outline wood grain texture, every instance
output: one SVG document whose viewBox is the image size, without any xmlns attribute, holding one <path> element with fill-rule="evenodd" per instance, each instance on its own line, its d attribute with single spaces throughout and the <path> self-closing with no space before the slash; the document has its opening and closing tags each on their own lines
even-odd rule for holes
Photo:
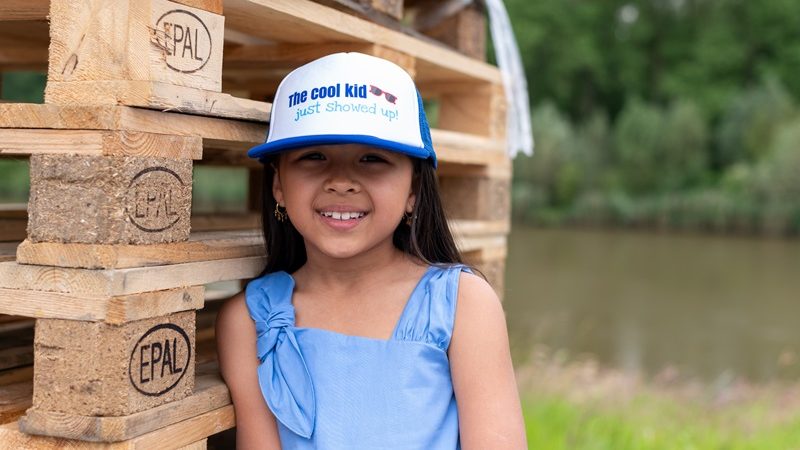
<svg viewBox="0 0 800 450">
<path fill-rule="evenodd" d="M 195 232 L 191 234 L 188 241 L 164 244 L 138 245 L 112 245 L 38 242 L 23 241 L 17 249 L 17 262 L 25 264 L 95 269 L 106 269 L 157 266 L 198 261 L 204 261 L 262 255 L 264 251 L 263 239 L 259 230 L 252 229 L 240 231 Z"/>
<path fill-rule="evenodd" d="M 127 441 L 112 443 L 86 442 L 50 437 L 32 435 L 21 432 L 17 422 L 13 422 L 0 426 L 0 444 L 3 448 L 16 449 L 52 450 L 65 448 L 79 450 L 172 450 L 191 445 L 209 436 L 233 427 L 235 423 L 233 406 L 229 405 L 138 437 Z"/>
<path fill-rule="evenodd" d="M 265 124 L 252 122 L 159 111 L 123 106 L 110 105 L 94 106 L 76 105 L 70 106 L 46 104 L 12 104 L 0 104 L 0 128 L 107 130 L 122 130 L 186 136 L 199 136 L 205 139 L 213 139 L 225 142 L 261 143 L 265 139 L 267 128 Z M 269 113 L 269 104 L 261 103 L 258 107 L 266 109 L 265 120 Z"/>
<path fill-rule="evenodd" d="M 7 21 L 30 20 L 43 21 L 47 20 L 48 15 L 50 0 L 3 0 L 0 4 L 0 21 Z"/>
<path fill-rule="evenodd" d="M 51 40 L 49 62 L 48 81 L 57 82 L 100 80 L 129 80 L 152 81 L 219 92 L 221 88 L 224 16 L 164 0 L 119 0 L 112 2 L 101 0 L 60 0 L 51 3 L 49 16 Z"/>
<path fill-rule="evenodd" d="M 202 138 L 195 136 L 178 136 L 130 131 L 61 130 L 41 129 L 0 129 L 0 155 L 60 154 L 141 156 L 146 157 L 161 157 L 181 159 L 202 159 Z"/>
<path fill-rule="evenodd" d="M 14 262 L 0 262 L 0 288 L 18 289 L 102 296 L 118 296 L 190 286 L 201 285 L 219 281 L 238 280 L 252 278 L 259 274 L 264 268 L 265 258 L 260 256 L 210 261 L 204 261 L 151 267 L 101 270 L 80 269 L 45 266 L 25 265 Z"/>
<path fill-rule="evenodd" d="M 78 416 L 125 416 L 188 397 L 192 394 L 195 380 L 195 311 L 186 311 L 117 325 L 102 323 L 55 319 L 37 319 L 34 346 L 34 384 L 33 407 L 41 410 Z"/>
<path fill-rule="evenodd" d="M 334 9 L 306 0 L 225 0 L 226 27 L 260 38 L 276 41 L 298 43 L 347 42 L 366 42 L 384 46 L 407 54 L 417 59 L 417 82 L 423 84 L 435 81 L 461 81 L 484 82 L 498 84 L 502 82 L 498 69 L 486 63 L 478 61 L 436 44 L 418 39 Z M 263 23 L 270 23 L 270 27 L 264 27 Z"/>
<path fill-rule="evenodd" d="M 91 106 L 112 105 L 134 106 L 162 111 L 181 112 L 221 118 L 231 118 L 267 122 L 269 115 L 269 108 L 266 103 L 252 100 L 234 97 L 228 94 L 158 82 L 144 81 L 73 81 L 65 82 L 49 81 L 45 90 L 45 102 L 50 104 Z"/>
<path fill-rule="evenodd" d="M 118 417 L 78 416 L 67 413 L 56 413 L 33 408 L 20 420 L 20 428 L 26 432 L 34 434 L 45 434 L 50 436 L 98 442 L 111 442 L 128 440 L 205 414 L 231 404 L 228 388 L 216 373 L 197 377 L 194 395 L 131 415 Z"/>
<path fill-rule="evenodd" d="M 30 381 L 19 382 L 0 386 L 0 425 L 17 420 L 31 405 L 33 387 Z"/>
<path fill-rule="evenodd" d="M 201 309 L 204 303 L 204 286 L 182 287 L 173 289 L 112 297 L 94 296 L 90 294 L 82 295 L 74 295 L 55 292 L 50 292 L 0 288 L 0 314 L 12 314 L 40 319 L 65 319 L 82 321 L 105 322 L 111 324 L 119 324 L 173 313 L 181 311 Z"/>
</svg>

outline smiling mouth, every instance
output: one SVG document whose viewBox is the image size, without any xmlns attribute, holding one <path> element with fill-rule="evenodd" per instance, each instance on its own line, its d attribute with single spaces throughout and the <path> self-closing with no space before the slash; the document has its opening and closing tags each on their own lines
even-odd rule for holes
<svg viewBox="0 0 800 450">
<path fill-rule="evenodd" d="M 368 214 L 365 212 L 347 212 L 325 211 L 320 211 L 319 214 L 324 217 L 331 218 L 335 220 L 349 220 L 358 219 L 362 218 Z"/>
</svg>

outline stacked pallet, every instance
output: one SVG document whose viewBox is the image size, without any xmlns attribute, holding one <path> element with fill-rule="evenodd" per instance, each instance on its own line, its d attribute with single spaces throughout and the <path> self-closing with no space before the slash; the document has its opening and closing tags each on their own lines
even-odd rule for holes
<svg viewBox="0 0 800 450">
<path fill-rule="evenodd" d="M 425 100 L 437 111 L 432 136 L 440 161 L 439 178 L 446 207 L 461 249 L 501 293 L 509 218 L 510 163 L 504 151 L 505 111 L 500 75 L 495 67 L 423 37 L 475 30 L 474 10 L 410 33 L 400 31 L 403 1 L 215 0 L 17 0 L 0 5 L 0 49 L 0 70 L 19 68 L 47 70 L 45 104 L 0 103 L 0 155 L 29 158 L 31 191 L 27 211 L 12 207 L 0 210 L 0 253 L 0 312 L 21 330 L 29 330 L 35 318 L 35 337 L 15 346 L 17 364 L 0 372 L 0 448 L 49 448 L 68 444 L 80 448 L 205 448 L 207 437 L 235 425 L 229 395 L 216 370 L 213 340 L 214 299 L 226 296 L 204 288 L 210 283 L 248 279 L 260 273 L 264 261 L 258 216 L 261 167 L 244 156 L 246 148 L 264 141 L 272 96 L 280 79 L 294 67 L 334 51 L 358 51 L 391 59 L 413 75 Z M 222 216 L 192 214 L 192 171 L 195 164 L 248 167 L 251 189 L 247 213 Z M 448 42 L 453 48 L 475 48 L 473 35 Z M 409 2 L 421 20 L 434 2 Z"/>
</svg>

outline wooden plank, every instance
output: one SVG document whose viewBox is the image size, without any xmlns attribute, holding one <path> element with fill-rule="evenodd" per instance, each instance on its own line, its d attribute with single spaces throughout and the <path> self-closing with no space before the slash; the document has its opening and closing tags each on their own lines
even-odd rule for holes
<svg viewBox="0 0 800 450">
<path fill-rule="evenodd" d="M 188 397 L 192 393 L 195 379 L 195 311 L 186 311 L 117 325 L 103 323 L 55 319 L 39 319 L 36 323 L 34 346 L 34 384 L 33 407 L 40 410 L 83 416 L 125 416 Z"/>
<path fill-rule="evenodd" d="M 174 2 L 217 14 L 223 14 L 223 0 L 170 0 Z"/>
<path fill-rule="evenodd" d="M 0 371 L 0 386 L 4 386 L 25 381 L 25 382 L 32 383 L 33 373 L 33 365 L 29 365 L 16 368 Z"/>
<path fill-rule="evenodd" d="M 75 106 L 23 104 L 0 104 L 0 128 L 29 128 L 104 130 L 122 130 L 188 136 L 199 136 L 205 139 L 213 139 L 225 142 L 237 142 L 260 143 L 265 140 L 267 129 L 266 124 L 251 122 L 158 111 L 124 106 Z M 269 104 L 263 103 L 258 107 L 265 109 L 264 122 L 269 113 Z"/>
<path fill-rule="evenodd" d="M 69 448 L 79 450 L 151 450 L 156 448 L 160 450 L 169 450 L 178 449 L 235 426 L 235 420 L 233 406 L 229 405 L 203 414 L 179 423 L 152 432 L 127 441 L 112 443 L 82 442 L 65 439 L 31 435 L 19 431 L 17 421 L 0 426 L 0 444 L 6 448 L 21 449 L 33 449 L 44 450 Z"/>
<path fill-rule="evenodd" d="M 261 213 L 254 213 L 224 214 L 201 214 L 193 215 L 191 219 L 191 224 L 193 232 L 214 231 L 244 230 L 251 230 L 261 227 Z M 192 239 L 192 235 L 190 235 L 190 240 Z"/>
<path fill-rule="evenodd" d="M 166 0 L 119 0 L 112 2 L 101 0 L 59 0 L 50 4 L 50 61 L 48 75 L 48 82 L 70 82 L 108 80 L 125 80 L 150 81 L 214 92 L 221 91 L 221 81 L 224 23 L 223 16 Z M 49 102 L 57 100 L 51 96 Z"/>
<path fill-rule="evenodd" d="M 369 42 L 405 53 L 417 59 L 417 81 L 422 84 L 437 81 L 467 81 L 500 84 L 502 80 L 497 68 L 438 45 L 423 41 L 396 31 L 392 31 L 373 23 L 307 0 L 226 0 L 226 27 L 258 37 L 274 41 L 298 43 L 345 42 Z M 263 23 L 270 23 L 266 28 Z"/>
<path fill-rule="evenodd" d="M 33 363 L 33 357 L 30 344 L 26 344 L 13 346 L 0 349 L 0 370 L 11 369 L 29 365 Z"/>
<path fill-rule="evenodd" d="M 43 21 L 47 20 L 47 16 L 49 11 L 50 0 L 3 0 L 0 4 L 0 21 L 5 21 L 34 20 Z"/>
<path fill-rule="evenodd" d="M 40 242 L 36 244 L 27 240 L 20 245 L 17 251 L 17 263 L 93 269 L 106 269 L 157 266 L 198 261 L 204 261 L 262 255 L 264 251 L 263 237 L 261 231 L 252 229 L 241 231 L 224 231 L 191 233 L 189 241 L 165 244 L 137 245 L 113 245 Z"/>
<path fill-rule="evenodd" d="M 178 136 L 130 131 L 62 130 L 42 129 L 0 129 L 0 155 L 11 155 L 16 156 L 36 154 L 71 154 L 107 156 L 115 155 L 124 156 L 159 157 L 182 159 L 202 159 L 202 138 L 195 136 Z"/>
<path fill-rule="evenodd" d="M 222 118 L 233 118 L 266 122 L 269 117 L 269 108 L 266 103 L 231 96 L 227 94 L 157 82 L 143 81 L 77 81 L 63 82 L 49 81 L 45 90 L 45 102 L 67 106 L 85 106 L 120 105 L 133 106 L 163 111 L 180 112 Z"/>
<path fill-rule="evenodd" d="M 30 170 L 31 190 L 29 202 L 28 236 L 31 241 L 96 243 L 103 244 L 143 244 L 185 241 L 189 236 L 191 200 L 192 161 L 153 157 L 119 156 L 49 155 L 37 154 L 30 157 Z"/>
<path fill-rule="evenodd" d="M 197 377 L 194 394 L 189 397 L 130 415 L 117 417 L 83 416 L 66 413 L 58 413 L 32 408 L 20 421 L 20 429 L 31 434 L 45 434 L 50 436 L 98 442 L 111 442 L 128 440 L 154 431 L 204 414 L 231 404 L 230 394 L 227 387 L 217 373 Z"/>
<path fill-rule="evenodd" d="M 32 400 L 33 384 L 29 381 L 16 382 L 18 383 L 4 385 L 0 386 L 0 424 L 5 424 L 17 420 L 32 404 Z"/>
<path fill-rule="evenodd" d="M 118 296 L 190 286 L 201 285 L 221 281 L 248 279 L 257 276 L 264 269 L 265 257 L 258 256 L 222 260 L 194 262 L 172 265 L 122 269 L 96 270 L 27 265 L 19 264 L 15 262 L 0 262 L 0 287 L 6 288 L 102 296 Z"/>
<path fill-rule="evenodd" d="M 11 314 L 40 319 L 65 319 L 83 321 L 105 322 L 111 324 L 119 324 L 183 311 L 201 309 L 204 304 L 204 289 L 201 285 L 191 287 L 180 287 L 166 290 L 111 297 L 95 296 L 90 294 L 80 295 L 72 295 L 63 293 L 0 288 L 0 313 Z"/>
</svg>

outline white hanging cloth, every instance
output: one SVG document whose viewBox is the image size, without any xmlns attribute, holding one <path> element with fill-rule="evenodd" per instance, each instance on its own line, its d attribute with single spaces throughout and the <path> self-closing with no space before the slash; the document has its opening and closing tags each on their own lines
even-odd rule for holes
<svg viewBox="0 0 800 450">
<path fill-rule="evenodd" d="M 514 157 L 520 152 L 529 155 L 533 155 L 534 141 L 532 133 L 529 97 L 526 78 L 519 50 L 507 11 L 502 0 L 484 0 L 489 15 L 489 25 L 496 57 L 503 81 L 508 106 L 507 111 L 507 151 L 510 157 Z"/>
</svg>

